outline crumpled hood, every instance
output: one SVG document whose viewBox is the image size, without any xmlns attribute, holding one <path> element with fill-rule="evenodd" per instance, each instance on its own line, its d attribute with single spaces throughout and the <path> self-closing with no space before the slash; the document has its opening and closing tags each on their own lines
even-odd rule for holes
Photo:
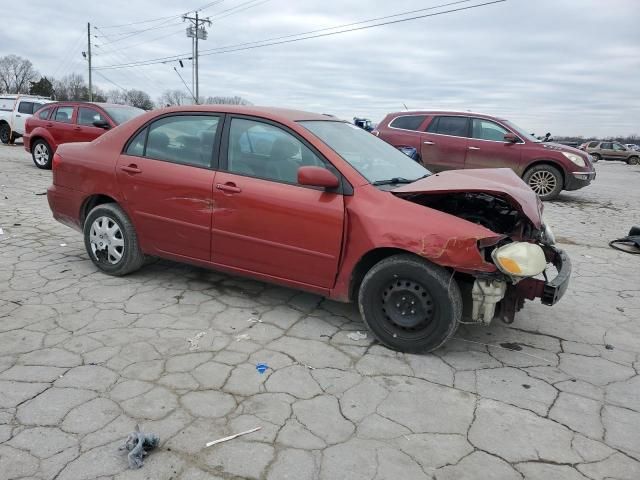
<svg viewBox="0 0 640 480">
<path fill-rule="evenodd" d="M 538 229 L 542 228 L 541 203 L 537 196 L 511 169 L 505 168 L 497 169 L 475 169 L 443 171 L 412 183 L 401 186 L 391 191 L 395 194 L 461 193 L 468 192 L 491 194 L 511 200 L 512 205 L 521 211 L 532 223 Z"/>
</svg>

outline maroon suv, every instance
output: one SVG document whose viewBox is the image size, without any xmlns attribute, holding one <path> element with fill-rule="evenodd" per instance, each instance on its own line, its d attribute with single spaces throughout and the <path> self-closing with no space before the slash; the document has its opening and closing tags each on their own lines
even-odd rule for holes
<svg viewBox="0 0 640 480">
<path fill-rule="evenodd" d="M 418 161 L 433 171 L 505 167 L 510 168 L 525 181 L 542 200 L 554 199 L 562 190 L 576 190 L 589 185 L 596 175 L 589 154 L 577 149 L 553 143 L 542 142 L 511 122 L 487 115 L 467 112 L 413 111 L 388 114 L 372 133 L 399 149 L 414 151 Z"/>
</svg>

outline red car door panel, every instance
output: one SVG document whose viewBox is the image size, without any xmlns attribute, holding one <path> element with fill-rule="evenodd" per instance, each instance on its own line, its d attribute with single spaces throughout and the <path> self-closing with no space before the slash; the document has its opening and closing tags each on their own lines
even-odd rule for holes
<svg viewBox="0 0 640 480">
<path fill-rule="evenodd" d="M 243 118 L 229 118 L 224 136 L 228 139 L 228 154 L 222 153 L 225 171 L 217 172 L 213 194 L 214 208 L 212 238 L 212 261 L 217 264 L 320 287 L 330 287 L 334 285 L 341 250 L 344 216 L 343 195 L 314 188 L 297 185 L 297 169 L 303 165 L 324 166 L 323 160 L 298 138 L 276 125 Z"/>
<path fill-rule="evenodd" d="M 67 143 L 73 140 L 75 132 L 74 130 L 75 126 L 73 122 L 75 121 L 75 107 L 69 106 L 59 106 L 56 110 L 48 122 L 45 124 L 53 137 L 56 145 Z"/>
<path fill-rule="evenodd" d="M 93 121 L 99 120 L 103 120 L 111 124 L 104 115 L 96 109 L 89 107 L 80 106 L 78 109 L 76 124 L 74 127 L 74 141 L 79 142 L 89 142 L 105 133 L 105 129 L 93 126 Z"/>
<path fill-rule="evenodd" d="M 465 168 L 477 169 L 478 168 L 500 168 L 507 167 L 511 168 L 519 175 L 523 174 L 521 165 L 522 149 L 523 143 L 513 143 L 504 141 L 504 135 L 510 131 L 495 122 L 486 119 L 472 118 L 472 124 L 471 137 L 468 142 L 468 149 L 465 164 Z"/>
<path fill-rule="evenodd" d="M 422 163 L 428 168 L 435 172 L 453 169 L 461 169 L 465 168 L 465 162 L 468 146 L 467 129 L 468 131 L 468 120 L 466 117 L 450 116 L 438 116 L 433 118 L 427 127 L 427 131 L 421 134 L 421 146 L 420 151 Z"/>
</svg>

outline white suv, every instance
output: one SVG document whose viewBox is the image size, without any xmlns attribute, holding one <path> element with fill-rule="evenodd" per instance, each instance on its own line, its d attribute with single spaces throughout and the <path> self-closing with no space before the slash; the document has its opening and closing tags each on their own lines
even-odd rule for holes
<svg viewBox="0 0 640 480">
<path fill-rule="evenodd" d="M 6 95 L 0 95 L 0 141 L 5 144 L 12 143 L 24 134 L 25 124 L 26 119 L 32 116 L 34 112 L 40 108 L 44 104 L 52 102 L 49 98 L 29 95 Z"/>
</svg>

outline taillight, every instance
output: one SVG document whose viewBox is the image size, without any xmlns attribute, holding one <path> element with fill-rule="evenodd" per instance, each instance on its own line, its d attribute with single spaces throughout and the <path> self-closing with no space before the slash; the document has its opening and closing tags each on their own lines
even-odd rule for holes
<svg viewBox="0 0 640 480">
<path fill-rule="evenodd" d="M 52 170 L 55 170 L 58 165 L 61 161 L 62 159 L 58 153 L 55 153 L 52 160 Z"/>
</svg>

